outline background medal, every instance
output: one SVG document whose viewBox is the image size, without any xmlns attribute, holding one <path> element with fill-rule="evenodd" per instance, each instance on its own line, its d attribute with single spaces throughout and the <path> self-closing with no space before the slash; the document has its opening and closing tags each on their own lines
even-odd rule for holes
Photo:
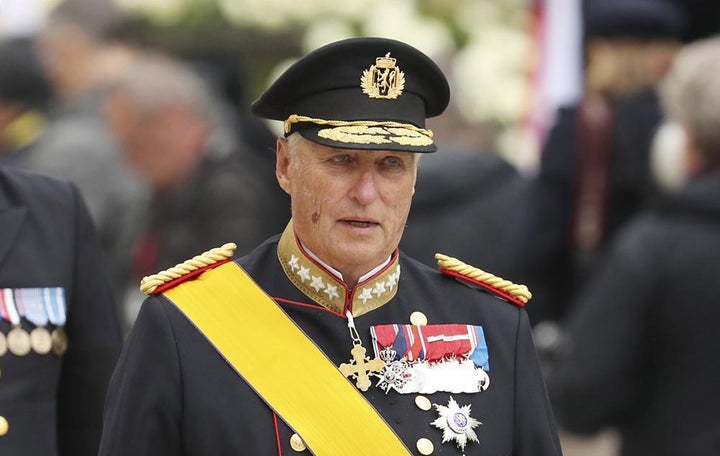
<svg viewBox="0 0 720 456">
<path fill-rule="evenodd" d="M 65 352 L 67 350 L 68 342 L 66 334 L 62 327 L 58 327 L 53 330 L 51 335 L 52 343 L 52 350 L 54 354 L 58 356 L 62 356 Z"/>
<path fill-rule="evenodd" d="M 30 333 L 30 341 L 32 349 L 37 353 L 41 355 L 48 354 L 52 348 L 52 340 L 50 332 L 44 327 L 35 327 Z"/>
<path fill-rule="evenodd" d="M 30 337 L 26 331 L 17 325 L 7 335 L 7 343 L 9 351 L 18 356 L 24 356 L 28 354 L 31 348 Z"/>
<path fill-rule="evenodd" d="M 0 356 L 3 356 L 7 351 L 7 344 L 6 337 L 4 333 L 0 332 Z"/>
</svg>

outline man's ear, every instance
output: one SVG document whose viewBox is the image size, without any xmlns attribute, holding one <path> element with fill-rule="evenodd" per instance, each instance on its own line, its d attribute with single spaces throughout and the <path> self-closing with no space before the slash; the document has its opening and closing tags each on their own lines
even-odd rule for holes
<svg viewBox="0 0 720 456">
<path fill-rule="evenodd" d="M 281 188 L 290 195 L 290 178 L 288 174 L 291 159 L 288 141 L 283 138 L 278 138 L 276 145 L 276 177 Z"/>
</svg>

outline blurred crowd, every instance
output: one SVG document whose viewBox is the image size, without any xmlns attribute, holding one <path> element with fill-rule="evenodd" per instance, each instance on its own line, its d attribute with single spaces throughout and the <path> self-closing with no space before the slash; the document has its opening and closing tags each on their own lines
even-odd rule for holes
<svg viewBox="0 0 720 456">
<path fill-rule="evenodd" d="M 720 44 L 704 41 L 720 30 L 720 8 L 705 10 L 710 3 L 663 0 L 585 0 L 583 7 L 583 96 L 576 104 L 560 107 L 544 140 L 536 175 L 524 175 L 494 150 L 477 150 L 439 131 L 439 152 L 422 158 L 414 202 L 400 250 L 432 265 L 434 252 L 442 252 L 529 287 L 535 296 L 527 306 L 559 424 L 565 432 L 590 435 L 609 429 L 618 434 L 624 454 L 719 454 L 720 426 L 707 418 L 718 404 L 713 382 L 718 379 L 718 338 L 712 337 L 720 312 L 718 283 L 720 234 L 720 83 L 694 79 L 690 67 L 704 68 L 706 79 L 720 75 Z M 5 37 L 0 44 L 0 164 L 44 173 L 74 182 L 81 191 L 97 229 L 119 305 L 118 311 L 125 333 L 130 329 L 142 298 L 137 288 L 140 279 L 224 243 L 235 242 L 241 255 L 283 229 L 289 218 L 289 200 L 275 182 L 274 161 L 275 136 L 263 124 L 247 119 L 243 109 L 251 100 L 232 98 L 205 67 L 164 50 L 137 45 L 122 33 L 122 17 L 106 3 L 65 0 L 52 13 L 44 26 L 29 36 Z M 715 92 L 702 92 L 713 83 Z M 576 454 L 590 454 L 587 446 Z"/>
<path fill-rule="evenodd" d="M 239 101 L 231 99 L 194 64 L 163 50 L 142 46 L 123 36 L 123 17 L 111 2 L 63 1 L 49 16 L 45 25 L 30 36 L 8 37 L 0 45 L 0 124 L 2 131 L 0 163 L 32 170 L 74 182 L 82 192 L 97 228 L 120 306 L 118 312 L 127 333 L 142 300 L 137 284 L 142 277 L 167 268 L 228 241 L 236 242 L 242 254 L 284 227 L 289 217 L 289 202 L 274 181 L 274 135 L 260 123 L 249 125 L 234 108 Z"/>
</svg>

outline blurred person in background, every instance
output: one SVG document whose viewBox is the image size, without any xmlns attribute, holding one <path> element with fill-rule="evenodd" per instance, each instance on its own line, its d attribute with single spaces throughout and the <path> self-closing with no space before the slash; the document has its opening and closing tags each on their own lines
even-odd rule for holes
<svg viewBox="0 0 720 456">
<path fill-rule="evenodd" d="M 0 453 L 4 456 L 92 456 L 97 454 L 102 424 L 102 409 L 107 386 L 122 341 L 119 328 L 113 290 L 107 276 L 102 254 L 90 216 L 76 187 L 70 183 L 0 164 Z"/>
<path fill-rule="evenodd" d="M 442 146 L 442 154 L 428 156 L 419 164 L 418 173 L 419 178 L 405 232 L 400 247 L 406 253 L 429 265 L 436 263 L 434 256 L 436 252 L 445 252 L 449 255 L 459 257 L 505 276 L 512 271 L 512 258 L 508 255 L 509 249 L 516 241 L 518 209 L 525 195 L 526 184 L 524 179 L 513 166 L 496 153 L 491 151 L 478 152 L 456 151 Z"/>
<path fill-rule="evenodd" d="M 122 162 L 121 149 L 103 119 L 100 107 L 108 85 L 131 64 L 134 50 L 109 38 L 121 19 L 109 1 L 65 0 L 51 13 L 46 26 L 37 33 L 35 41 L 42 64 L 57 100 L 48 112 L 48 121 L 44 131 L 24 161 L 26 168 L 71 181 L 77 185 L 86 203 L 96 226 L 116 294 L 120 298 L 128 281 L 131 248 L 142 224 L 146 202 L 146 190 L 138 176 Z"/>
<path fill-rule="evenodd" d="M 234 148 L 242 145 L 233 142 L 232 131 L 228 132 L 217 101 L 202 79 L 183 62 L 164 55 L 147 53 L 140 56 L 129 71 L 115 83 L 107 99 L 104 112 L 113 131 L 122 144 L 125 159 L 145 181 L 152 193 L 149 212 L 143 232 L 134 248 L 131 286 L 136 291 L 139 279 L 158 270 L 173 266 L 194 255 L 230 240 L 237 242 L 239 252 L 247 253 L 269 235 L 263 211 L 271 209 L 255 170 Z M 140 303 L 129 304 L 127 318 L 132 321 Z"/>
<path fill-rule="evenodd" d="M 189 55 L 179 54 L 206 82 L 216 96 L 216 103 L 223 112 L 224 126 L 238 144 L 234 149 L 234 153 L 240 155 L 240 160 L 250 168 L 256 170 L 255 174 L 263 185 L 262 192 L 266 200 L 266 206 L 262 212 L 268 235 L 282 231 L 290 219 L 290 198 L 277 184 L 275 177 L 275 150 L 276 136 L 271 130 L 266 122 L 250 113 L 248 95 L 247 67 L 251 62 L 241 62 L 237 55 L 214 47 L 201 47 L 201 50 Z"/>
<path fill-rule="evenodd" d="M 662 119 L 656 92 L 657 81 L 663 76 L 680 46 L 686 27 L 685 15 L 676 5 L 665 0 L 586 0 L 584 13 L 585 95 L 578 104 L 559 109 L 542 151 L 539 173 L 530 186 L 517 253 L 516 266 L 519 270 L 517 274 L 533 291 L 533 305 L 529 310 L 532 323 L 555 322 L 562 318 L 575 295 L 619 228 L 657 196 L 657 189 L 650 170 L 649 159 L 652 140 Z M 538 345 L 542 349 L 545 341 L 539 338 Z"/>
<path fill-rule="evenodd" d="M 436 131 L 436 138 L 442 153 L 427 155 L 418 165 L 418 177 L 412 206 L 400 246 L 403 252 L 431 266 L 435 265 L 435 253 L 443 252 L 451 256 L 461 257 L 469 263 L 478 264 L 502 276 L 510 276 L 513 258 L 508 253 L 516 240 L 519 209 L 527 188 L 526 179 L 491 146 L 487 145 L 479 126 L 469 124 L 451 106 L 441 129 Z"/>
<path fill-rule="evenodd" d="M 0 41 L 0 163 L 7 165 L 22 166 L 28 157 L 27 152 L 42 134 L 46 123 L 46 109 L 52 98 L 50 87 L 35 51 L 31 40 L 24 38 L 8 38 Z"/>
<path fill-rule="evenodd" d="M 622 455 L 661 455 L 707 456 L 720 454 L 720 397 L 717 393 L 720 376 L 718 322 L 720 317 L 718 272 L 720 268 L 720 84 L 720 38 L 712 38 L 690 44 L 682 50 L 660 88 L 662 104 L 668 117 L 679 124 L 684 134 L 684 169 L 687 181 L 683 188 L 657 207 L 645 212 L 620 231 L 612 244 L 608 255 L 570 310 L 566 324 L 566 336 L 561 358 L 549 379 L 550 393 L 560 424 L 571 432 L 588 433 L 608 426 L 617 427 L 622 435 Z"/>
</svg>

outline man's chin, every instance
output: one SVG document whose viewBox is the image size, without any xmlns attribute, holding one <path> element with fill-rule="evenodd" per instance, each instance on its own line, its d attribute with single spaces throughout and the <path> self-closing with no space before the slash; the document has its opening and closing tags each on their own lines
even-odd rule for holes
<svg viewBox="0 0 720 456">
<path fill-rule="evenodd" d="M 352 248 L 344 249 L 339 258 L 337 258 L 342 260 L 342 264 L 361 269 L 366 268 L 368 271 L 385 261 L 389 257 L 391 253 L 385 254 L 382 249 L 375 248 Z"/>
</svg>

